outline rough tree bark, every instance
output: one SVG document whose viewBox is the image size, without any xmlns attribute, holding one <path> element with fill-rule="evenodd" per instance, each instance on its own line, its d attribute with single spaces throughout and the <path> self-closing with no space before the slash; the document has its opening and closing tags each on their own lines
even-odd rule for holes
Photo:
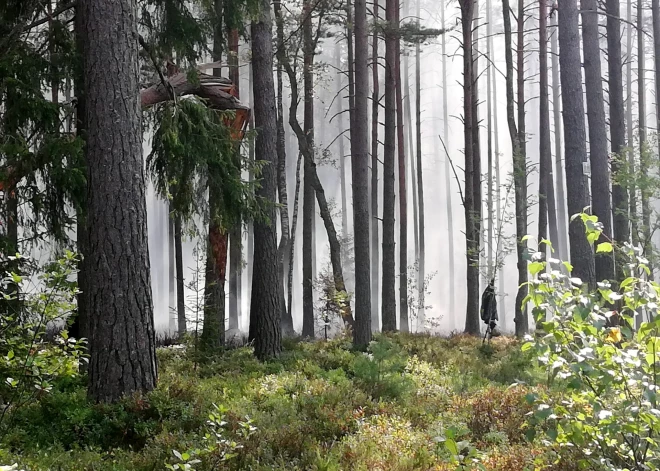
<svg viewBox="0 0 660 471">
<path fill-rule="evenodd" d="M 503 0 L 503 11 L 505 38 L 506 77 L 507 119 L 512 146 L 513 158 L 513 173 L 515 193 L 517 253 L 518 287 L 515 304 L 515 317 L 514 317 L 516 336 L 520 337 L 527 332 L 527 306 L 522 303 L 527 294 L 527 264 L 524 257 L 526 247 L 526 243 L 522 240 L 527 231 L 527 167 L 524 146 L 524 107 L 522 114 L 520 110 L 520 95 L 524 93 L 524 82 L 518 81 L 519 88 L 518 93 L 518 116 L 519 124 L 523 131 L 516 125 L 514 89 L 513 84 L 514 70 L 512 48 L 511 11 L 509 0 Z M 518 64 L 520 67 L 520 53 L 523 45 L 519 34 L 518 45 Z M 523 123 L 519 123 L 522 118 Z"/>
<path fill-rule="evenodd" d="M 310 151 L 311 155 L 304 155 L 303 204 L 303 320 L 302 337 L 313 338 L 315 334 L 314 323 L 314 303 L 313 292 L 314 272 L 313 261 L 314 253 L 313 234 L 314 230 L 313 223 L 315 216 L 315 193 L 312 184 L 312 171 L 314 163 L 313 151 L 314 147 L 314 131 L 313 70 L 314 50 L 312 36 L 312 19 L 311 2 L 307 0 L 303 5 L 303 21 L 302 25 L 303 47 L 304 115 L 303 129 L 306 146 Z M 290 113 L 290 119 L 297 118 L 294 114 Z M 292 101 L 298 98 L 292 96 Z"/>
<path fill-rule="evenodd" d="M 582 34 L 584 54 L 584 63 L 586 98 L 589 136 L 589 154 L 591 165 L 591 195 L 598 195 L 592 199 L 592 211 L 603 225 L 603 240 L 611 240 L 612 234 L 612 210 L 610 196 L 609 154 L 606 123 L 604 105 L 598 24 L 598 0 L 581 0 L 582 18 Z M 595 255 L 595 263 L 596 281 L 610 280 L 614 279 L 614 262 L 612 253 Z"/>
<path fill-rule="evenodd" d="M 463 85 L 464 99 L 463 122 L 464 126 L 465 164 L 464 207 L 466 229 L 465 234 L 466 242 L 467 282 L 467 300 L 465 326 L 465 332 L 472 335 L 480 335 L 479 302 L 479 236 L 476 206 L 482 203 L 474 201 L 475 164 L 474 159 L 474 132 L 474 116 L 475 106 L 473 102 L 475 96 L 474 92 L 473 59 L 472 24 L 473 24 L 474 0 L 459 0 L 461 16 L 463 46 Z"/>
<path fill-rule="evenodd" d="M 372 280 L 371 285 L 372 331 L 379 331 L 380 325 L 379 292 L 380 282 L 379 278 L 380 274 L 379 265 L 380 261 L 379 232 L 379 206 L 378 202 L 379 194 L 378 190 L 379 140 L 379 124 L 380 93 L 379 70 L 380 65 L 379 56 L 379 46 L 378 29 L 374 28 L 372 39 L 372 100 L 371 173 L 371 276 Z M 380 11 L 379 0 L 374 0 L 374 22 L 378 23 L 380 19 Z"/>
<path fill-rule="evenodd" d="M 382 243 L 382 283 L 381 287 L 382 323 L 382 332 L 396 331 L 395 256 L 395 151 L 396 135 L 396 36 L 397 32 L 392 25 L 396 24 L 397 0 L 386 0 L 386 20 L 388 24 L 385 33 L 385 79 L 384 142 L 383 171 L 383 217 L 382 224 L 383 228 Z"/>
<path fill-rule="evenodd" d="M 355 325 L 353 333 L 354 348 L 366 349 L 371 339 L 371 317 L 370 266 L 369 240 L 370 230 L 369 207 L 369 163 L 368 134 L 368 95 L 369 91 L 368 76 L 368 44 L 367 9 L 366 0 L 355 0 L 355 102 L 354 119 L 355 125 L 352 157 L 353 211 L 355 259 Z"/>
<path fill-rule="evenodd" d="M 396 107 L 398 163 L 399 177 L 399 213 L 400 217 L 399 226 L 399 308 L 399 329 L 403 332 L 409 332 L 408 292 L 407 253 L 408 249 L 407 236 L 408 229 L 407 206 L 406 169 L 406 156 L 404 142 L 404 127 L 403 104 L 401 73 L 401 57 L 400 36 L 398 29 L 400 24 L 399 11 L 399 0 L 396 0 L 396 15 L 394 24 L 397 28 L 395 52 Z"/>
<path fill-rule="evenodd" d="M 577 0 L 562 0 L 558 7 L 559 53 L 564 131 L 565 135 L 565 165 L 568 211 L 571 216 L 580 213 L 590 204 L 588 182 L 583 167 L 587 160 L 584 112 Z M 586 238 L 582 221 L 578 218 L 569 224 L 570 257 L 573 267 L 573 275 L 591 286 L 595 286 L 595 271 L 593 251 Z"/>
<path fill-rule="evenodd" d="M 256 194 L 268 201 L 274 202 L 276 197 L 277 137 L 277 116 L 273 73 L 273 54 L 270 0 L 259 0 L 259 16 L 251 23 L 253 82 L 255 94 L 259 99 L 254 102 L 254 113 L 255 127 L 258 131 L 255 143 L 255 152 L 257 159 L 267 162 L 262 171 L 261 185 Z M 281 351 L 281 318 L 278 266 L 276 219 L 275 205 L 271 205 L 267 210 L 268 222 L 254 221 L 254 269 L 253 273 L 249 339 L 254 342 L 255 355 L 261 360 L 278 356 Z"/>
<path fill-rule="evenodd" d="M 607 20 L 607 43 L 610 127 L 611 149 L 613 156 L 611 163 L 612 177 L 612 202 L 613 232 L 614 240 L 622 246 L 629 240 L 628 192 L 626 186 L 619 181 L 619 174 L 622 170 L 622 163 L 625 159 L 624 150 L 626 146 L 626 136 L 623 88 L 620 19 L 620 0 L 606 0 Z M 622 281 L 625 275 L 622 264 L 615 259 L 616 280 Z"/>
<path fill-rule="evenodd" d="M 287 286 L 288 275 L 292 260 L 290 247 L 293 236 L 290 232 L 286 167 L 286 138 L 284 122 L 283 101 L 283 63 L 282 58 L 285 54 L 284 26 L 281 13 L 281 0 L 276 0 L 273 5 L 276 21 L 277 43 L 277 69 L 276 73 L 277 79 L 277 152 L 278 160 L 277 175 L 280 209 L 279 209 L 282 233 L 278 249 L 281 278 L 281 287 L 282 331 L 283 337 L 291 336 L 295 333 L 293 323 L 290 302 L 285 302 L 285 286 Z"/>
<path fill-rule="evenodd" d="M 156 386 L 157 369 L 146 220 L 145 175 L 142 157 L 142 141 L 137 32 L 137 3 L 132 0 L 88 0 L 80 5 L 84 33 L 83 70 L 86 103 L 84 126 L 87 134 L 86 149 L 88 188 L 88 258 L 89 354 L 89 396 L 96 401 L 113 402 L 135 392 L 148 392 Z"/>
</svg>

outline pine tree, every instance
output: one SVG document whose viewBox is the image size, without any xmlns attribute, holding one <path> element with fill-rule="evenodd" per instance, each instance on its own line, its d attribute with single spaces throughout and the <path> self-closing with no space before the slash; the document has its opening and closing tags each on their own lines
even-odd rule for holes
<svg viewBox="0 0 660 471">
<path fill-rule="evenodd" d="M 138 45 L 132 33 L 137 29 L 136 2 L 129 0 L 89 0 L 79 5 L 84 27 L 83 73 L 86 102 L 84 125 L 86 132 L 86 156 L 88 164 L 88 262 L 94 269 L 88 272 L 89 312 L 89 394 L 94 400 L 112 402 L 134 392 L 146 392 L 156 387 L 157 375 L 146 222 L 145 177 L 142 159 L 142 140 L 138 72 Z"/>
<path fill-rule="evenodd" d="M 586 91 L 591 171 L 591 194 L 598 197 L 592 197 L 592 210 L 604 227 L 601 241 L 610 240 L 612 235 L 609 163 L 609 155 L 607 143 L 607 132 L 605 116 L 599 37 L 598 4 L 597 0 L 581 0 L 582 18 L 582 34 L 584 54 L 585 87 Z M 598 254 L 595 258 L 596 281 L 610 280 L 614 278 L 614 266 L 612 254 Z"/>
<path fill-rule="evenodd" d="M 585 119 L 582 82 L 577 0 L 562 0 L 558 7 L 559 54 L 564 132 L 565 136 L 565 165 L 568 211 L 570 215 L 580 214 L 590 203 L 587 176 L 584 167 L 587 161 Z M 573 267 L 573 275 L 591 286 L 595 286 L 595 269 L 593 252 L 585 236 L 582 222 L 579 218 L 572 221 L 569 226 L 570 257 Z"/>
<path fill-rule="evenodd" d="M 369 204 L 368 135 L 368 45 L 367 12 L 366 0 L 355 0 L 355 115 L 354 119 L 355 127 L 353 135 L 355 140 L 352 149 L 353 219 L 354 225 L 355 269 L 356 284 L 355 323 L 353 342 L 356 348 L 366 349 L 371 339 L 371 290 L 369 238 L 370 234 Z"/>
<path fill-rule="evenodd" d="M 259 16 L 252 21 L 250 29 L 252 42 L 253 83 L 255 95 L 261 98 L 254 102 L 254 117 L 257 134 L 255 145 L 255 157 L 266 162 L 261 175 L 261 184 L 256 194 L 268 201 L 274 202 L 276 197 L 277 137 L 277 117 L 273 69 L 273 41 L 270 2 L 266 0 L 259 0 Z M 268 221 L 254 221 L 254 249 L 252 291 L 249 339 L 254 342 L 255 354 L 259 359 L 266 359 L 278 356 L 281 351 L 281 314 L 279 285 L 275 205 L 270 205 L 267 211 Z"/>
</svg>

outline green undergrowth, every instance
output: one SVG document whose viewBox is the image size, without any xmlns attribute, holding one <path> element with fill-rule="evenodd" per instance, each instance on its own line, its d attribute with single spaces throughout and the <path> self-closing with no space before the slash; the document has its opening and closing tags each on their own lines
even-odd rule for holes
<svg viewBox="0 0 660 471">
<path fill-rule="evenodd" d="M 159 349 L 160 381 L 157 389 L 144 397 L 132 397 L 114 405 L 96 405 L 87 401 L 84 380 L 61 382 L 37 403 L 15 412 L 5 419 L 0 440 L 0 464 L 18 463 L 23 470 L 160 470 L 164 469 L 293 470 L 457 470 L 457 456 L 490 470 L 534 470 L 533 461 L 552 457 L 550 451 L 526 442 L 526 418 L 532 407 L 524 399 L 540 380 L 530 358 L 513 339 L 499 338 L 484 347 L 479 339 L 460 336 L 447 339 L 430 336 L 397 334 L 377 337 L 367 353 L 352 352 L 348 338 L 308 343 L 289 340 L 280 360 L 267 363 L 256 362 L 249 347 L 228 351 L 208 362 L 196 366 L 183 349 Z"/>
</svg>

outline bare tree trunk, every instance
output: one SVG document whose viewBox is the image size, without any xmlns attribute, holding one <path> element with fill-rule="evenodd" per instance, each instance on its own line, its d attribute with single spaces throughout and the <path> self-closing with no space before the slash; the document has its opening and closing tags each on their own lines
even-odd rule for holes
<svg viewBox="0 0 660 471">
<path fill-rule="evenodd" d="M 629 235 L 628 192 L 625 184 L 621 183 L 619 172 L 626 166 L 621 164 L 625 159 L 626 135 L 623 90 L 620 19 L 620 5 L 619 0 L 607 0 L 606 4 L 607 18 L 607 24 L 609 103 L 611 149 L 614 156 L 611 163 L 613 176 L 612 189 L 613 233 L 615 241 L 622 245 L 629 241 Z M 623 269 L 624 265 L 615 258 L 616 279 L 621 282 L 625 276 Z"/>
<path fill-rule="evenodd" d="M 515 117 L 515 105 L 513 81 L 514 72 L 512 48 L 511 11 L 509 0 L 503 0 L 503 11 L 505 38 L 506 71 L 507 120 L 512 144 L 513 156 L 513 172 L 515 192 L 517 252 L 518 288 L 515 304 L 515 326 L 516 334 L 519 338 L 527 332 L 527 306 L 522 303 L 527 294 L 527 266 L 524 256 L 526 245 L 523 239 L 527 231 L 527 186 L 526 182 L 527 166 L 524 145 L 525 133 L 517 127 Z M 518 103 L 520 107 L 520 95 L 524 93 L 524 85 L 518 77 Z M 520 67 L 520 55 L 522 51 L 523 44 L 521 40 L 519 30 L 518 49 L 518 59 Z M 524 108 L 522 114 L 519 107 L 518 114 L 518 119 L 523 121 L 522 126 L 524 130 Z"/>
<path fill-rule="evenodd" d="M 451 316 L 456 316 L 455 297 L 455 261 L 453 219 L 453 209 L 452 205 L 453 193 L 451 190 L 451 167 L 449 157 L 445 155 L 445 191 L 448 231 L 447 237 L 448 241 L 449 277 L 449 311 Z M 442 65 L 443 121 L 443 131 L 445 146 L 450 147 L 449 138 L 448 96 L 447 89 L 448 85 L 447 80 L 447 65 L 446 42 L 446 35 L 442 35 Z M 444 2 L 440 2 L 441 14 L 441 23 L 445 25 L 445 6 Z"/>
<path fill-rule="evenodd" d="M 170 333 L 173 333 L 175 328 L 176 302 L 176 274 L 175 251 L 174 223 L 172 211 L 170 209 L 170 205 L 168 203 L 167 235 L 168 257 L 168 292 L 169 296 L 168 303 L 168 328 Z"/>
<path fill-rule="evenodd" d="M 424 287 L 426 275 L 425 274 L 425 224 L 424 201 L 424 192 L 422 160 L 421 103 L 421 47 L 418 41 L 416 45 L 416 68 L 415 72 L 416 82 L 416 130 L 417 188 L 418 194 L 417 201 L 419 206 L 418 217 L 419 246 L 416 241 L 418 257 L 418 288 L 419 296 L 418 323 L 425 331 L 425 291 Z M 421 5 L 420 7 L 421 0 L 417 0 L 416 7 L 417 26 L 420 27 Z"/>
<path fill-rule="evenodd" d="M 380 261 L 379 232 L 378 178 L 379 120 L 380 95 L 379 86 L 379 45 L 378 30 L 374 28 L 372 39 L 372 105 L 371 168 L 371 271 L 371 285 L 372 331 L 378 331 L 380 327 L 379 292 L 380 282 L 379 278 L 380 274 L 379 265 Z M 374 0 L 374 20 L 377 24 L 380 20 L 380 11 L 379 0 Z"/>
<path fill-rule="evenodd" d="M 238 329 L 240 321 L 241 289 L 242 255 L 242 221 L 238 220 L 230 230 L 229 235 L 230 242 L 229 257 L 229 301 L 228 324 L 228 329 Z M 232 25 L 228 24 L 228 29 L 232 28 L 229 33 L 229 48 L 228 55 L 229 77 L 236 89 L 236 97 L 240 99 L 240 84 L 238 30 Z M 240 148 L 236 149 L 235 159 L 240 167 Z"/>
<path fill-rule="evenodd" d="M 352 168 L 355 264 L 356 293 L 355 304 L 355 324 L 353 340 L 355 348 L 366 349 L 371 339 L 371 310 L 369 237 L 370 233 L 369 204 L 369 167 L 368 124 L 368 95 L 369 91 L 368 74 L 368 44 L 367 9 L 366 0 L 355 0 L 355 98 L 354 121 L 355 125 L 354 136 L 355 141 L 352 148 Z"/>
<path fill-rule="evenodd" d="M 341 134 L 338 140 L 339 146 L 339 165 L 340 179 L 341 209 L 342 237 L 345 241 L 349 235 L 348 216 L 348 210 L 346 186 L 345 152 L 344 137 L 344 116 L 341 95 L 342 91 L 341 74 L 339 74 L 337 80 L 338 95 L 337 100 L 337 108 L 339 128 Z M 341 43 L 337 41 L 335 50 L 336 58 L 336 64 L 337 70 L 341 70 Z"/>
<path fill-rule="evenodd" d="M 407 253 L 408 248 L 407 241 L 408 220 L 407 213 L 406 160 L 404 141 L 403 103 L 401 75 L 401 57 L 400 36 L 397 32 L 396 43 L 395 73 L 396 85 L 396 108 L 397 130 L 398 166 L 399 174 L 399 212 L 400 216 L 399 227 L 399 300 L 400 304 L 399 319 L 399 329 L 403 332 L 409 332 L 408 294 Z M 397 1 L 395 25 L 398 29 L 400 24 L 399 11 L 399 0 Z"/>
<path fill-rule="evenodd" d="M 247 225 L 247 255 L 246 278 L 246 296 L 248 300 L 251 300 L 252 281 L 254 254 L 254 229 L 252 221 L 250 220 Z M 253 68 L 252 61 L 250 61 L 248 66 L 249 70 L 248 76 L 249 92 L 249 100 L 251 109 L 254 109 L 254 89 L 252 77 L 253 77 Z M 248 157 L 251 163 L 255 161 L 255 150 L 254 139 L 250 139 L 248 143 Z M 254 113 L 251 113 L 248 128 L 250 131 L 254 131 Z M 253 181 L 255 177 L 251 169 L 249 172 L 249 180 Z M 251 313 L 249 313 L 250 303 L 248 303 L 248 314 L 251 319 Z"/>
<path fill-rule="evenodd" d="M 540 0 L 539 29 L 540 55 L 540 159 L 540 180 L 544 188 L 545 208 L 544 213 L 547 209 L 550 238 L 553 248 L 559 246 L 559 242 L 554 184 L 554 177 L 550 133 L 549 99 L 548 94 L 549 87 L 548 80 L 547 22 L 548 16 L 547 4 L 546 0 Z M 541 233 L 541 225 L 539 221 L 539 233 Z M 542 199 L 540 195 L 539 202 Z"/>
<path fill-rule="evenodd" d="M 611 240 L 612 235 L 609 164 L 609 157 L 604 105 L 598 24 L 598 0 L 581 0 L 582 18 L 582 31 L 587 108 L 591 170 L 591 194 L 598 196 L 592 198 L 592 210 L 603 226 L 603 240 Z M 614 262 L 612 253 L 596 254 L 595 261 L 596 281 L 610 280 L 614 279 Z"/>
<path fill-rule="evenodd" d="M 187 331 L 187 323 L 185 305 L 185 295 L 184 272 L 183 259 L 182 236 L 182 227 L 181 218 L 175 215 L 174 220 L 174 239 L 175 253 L 176 275 L 176 293 L 177 315 L 177 329 L 179 337 L 182 337 Z"/>
<path fill-rule="evenodd" d="M 495 278 L 494 257 L 494 233 L 493 229 L 494 221 L 493 168 L 493 101 L 495 101 L 492 92 L 492 84 L 494 77 L 492 71 L 492 64 L 488 63 L 487 68 L 487 163 L 487 232 L 487 260 L 488 268 L 486 277 L 489 282 L 491 278 Z M 487 33 L 486 44 L 487 50 L 486 54 L 488 58 L 493 59 L 492 43 L 491 39 L 492 33 L 492 9 L 491 0 L 487 0 L 486 4 L 487 16 L 486 22 L 487 28 Z"/>
<path fill-rule="evenodd" d="M 564 180 L 564 171 L 562 145 L 562 127 L 560 85 L 559 54 L 557 21 L 556 20 L 557 16 L 556 12 L 551 18 L 554 31 L 551 37 L 551 57 L 552 79 L 552 95 L 554 130 L 554 137 L 557 198 L 556 197 L 557 207 L 558 245 L 557 249 L 558 253 L 560 259 L 567 261 L 569 256 L 567 237 L 568 232 L 567 225 L 568 218 L 566 212 L 566 196 Z"/>
<path fill-rule="evenodd" d="M 303 337 L 313 338 L 315 334 L 314 322 L 313 287 L 315 273 L 313 262 L 315 244 L 313 244 L 315 211 L 315 193 L 312 184 L 312 170 L 314 163 L 314 131 L 313 68 L 314 52 L 312 34 L 311 3 L 305 0 L 303 7 L 303 22 L 302 26 L 303 38 L 303 56 L 304 66 L 303 71 L 304 93 L 304 136 L 311 155 L 304 155 L 303 208 L 303 324 L 302 333 Z M 292 100 L 298 98 L 292 96 Z"/>
<path fill-rule="evenodd" d="M 652 12 L 653 34 L 654 65 L 655 71 L 656 122 L 656 130 L 660 135 L 660 0 L 652 0 Z"/>
<path fill-rule="evenodd" d="M 500 261 L 500 256 L 502 232 L 502 204 L 500 174 L 500 159 L 498 113 L 497 74 L 492 72 L 492 99 L 489 95 L 489 100 L 493 99 L 492 102 L 494 121 L 493 126 L 494 138 L 495 166 L 496 208 L 496 216 L 498 231 L 496 235 L 497 239 L 495 256 L 496 262 L 500 267 L 499 272 L 499 281 L 498 285 L 500 313 L 500 322 L 503 327 L 505 324 L 507 311 L 505 304 L 506 299 L 505 294 L 504 282 L 503 261 Z M 492 30 L 488 35 L 488 41 L 490 50 L 494 52 Z M 488 5 L 488 20 L 489 28 L 492 28 L 492 8 Z M 494 56 L 489 55 L 493 61 Z"/>
<path fill-rule="evenodd" d="M 295 334 L 290 304 L 285 301 L 285 286 L 291 289 L 286 282 L 292 261 L 290 246 L 293 235 L 290 236 L 289 227 L 290 229 L 288 202 L 286 166 L 286 139 L 284 123 L 283 100 L 283 72 L 282 57 L 285 48 L 284 33 L 284 27 L 281 14 L 281 0 L 276 0 L 274 4 L 274 8 L 276 20 L 277 42 L 277 69 L 276 73 L 277 79 L 277 148 L 278 162 L 277 173 L 281 228 L 282 232 L 278 249 L 281 278 L 280 282 L 282 318 L 282 336 L 287 337 Z"/>
<path fill-rule="evenodd" d="M 474 89 L 475 81 L 473 74 L 474 60 L 472 30 L 474 8 L 475 4 L 473 0 L 459 0 L 461 15 L 463 46 L 463 63 L 464 81 L 463 85 L 464 99 L 464 120 L 465 169 L 464 204 L 466 228 L 467 298 L 465 332 L 472 335 L 480 335 L 479 302 L 479 246 L 478 213 L 474 208 L 482 203 L 474 201 L 475 166 L 474 145 L 475 139 L 474 118 L 475 106 L 473 102 L 475 97 Z"/>
<path fill-rule="evenodd" d="M 141 110 L 139 96 L 138 44 L 133 34 L 137 29 L 137 4 L 130 0 L 88 0 L 80 5 L 84 35 L 83 71 L 86 105 L 85 116 L 88 199 L 88 264 L 94 268 L 87 273 L 89 298 L 89 395 L 94 401 L 113 402 L 133 393 L 145 393 L 155 388 L 157 381 L 157 368 L 146 219 L 145 175 L 142 156 Z"/>
<path fill-rule="evenodd" d="M 403 68 L 400 75 L 403 81 L 403 89 L 404 129 L 406 136 L 404 143 L 404 148 L 409 159 L 409 167 L 406 172 L 411 185 L 413 216 L 412 220 L 414 243 L 413 247 L 414 261 L 419 264 L 419 219 L 418 208 L 419 210 L 415 145 L 413 135 L 413 129 L 417 129 L 413 126 L 411 103 L 410 71 L 408 54 L 403 54 Z M 410 17 L 410 0 L 403 0 L 404 18 Z M 419 266 L 417 266 L 417 283 L 419 280 Z M 412 319 L 410 319 L 410 329 L 414 331 L 412 323 Z M 417 316 L 417 321 L 419 324 L 419 319 Z"/>
<path fill-rule="evenodd" d="M 291 229 L 290 250 L 289 255 L 290 263 L 288 268 L 287 301 L 287 316 L 292 318 L 293 285 L 294 264 L 295 244 L 295 238 L 297 226 L 300 190 L 301 182 L 300 177 L 300 173 L 302 161 L 302 153 L 299 151 L 296 168 L 296 182 Z"/>
<path fill-rule="evenodd" d="M 381 289 L 382 297 L 382 332 L 396 331 L 395 261 L 395 164 L 396 122 L 396 50 L 396 36 L 398 32 L 391 26 L 396 24 L 397 12 L 397 0 L 386 0 L 386 20 L 388 24 L 385 34 L 385 113 L 383 179 L 383 224 L 382 257 L 382 285 Z"/>
<path fill-rule="evenodd" d="M 627 9 L 627 19 L 628 23 L 627 27 L 626 80 L 627 97 L 626 109 L 628 145 L 629 149 L 628 154 L 628 171 L 633 175 L 635 171 L 634 134 L 633 111 L 633 90 L 632 65 L 633 43 L 633 31 L 634 27 L 632 13 L 634 0 L 628 0 Z M 638 219 L 637 210 L 637 190 L 634 182 L 629 185 L 629 210 L 631 239 L 634 246 L 639 245 L 639 234 L 637 224 Z"/>
<path fill-rule="evenodd" d="M 313 157 L 313 148 L 308 135 L 300 125 L 297 116 L 298 99 L 299 95 L 295 72 L 285 55 L 281 54 L 280 59 L 289 78 L 291 90 L 291 98 L 289 108 L 289 123 L 297 137 L 299 149 L 308 168 L 308 181 L 315 195 L 326 230 L 330 247 L 330 254 L 335 290 L 340 293 L 346 294 L 346 290 L 341 263 L 341 247 L 328 206 L 323 187 L 318 177 Z M 350 307 L 350 303 L 346 303 L 342 310 L 342 315 L 345 325 L 353 326 L 353 318 Z M 311 333 L 305 333 L 305 319 L 303 316 L 303 336 L 314 336 L 313 316 L 311 326 Z M 313 91 L 309 91 L 309 96 L 306 89 L 306 96 L 313 100 Z M 315 47 L 313 40 L 309 50 L 314 51 Z M 305 238 L 303 234 L 303 252 L 305 245 Z"/>
<path fill-rule="evenodd" d="M 590 203 L 587 177 L 584 171 L 584 166 L 587 161 L 586 142 L 579 34 L 577 0 L 562 0 L 558 8 L 558 17 L 562 103 L 565 138 L 565 166 L 568 202 L 568 210 L 570 215 L 581 213 Z M 583 223 L 579 218 L 570 223 L 569 232 L 571 262 L 573 266 L 573 275 L 591 286 L 595 286 L 595 271 L 593 251 L 585 236 Z"/>
<path fill-rule="evenodd" d="M 258 17 L 251 24 L 253 79 L 255 94 L 260 97 L 254 104 L 255 127 L 258 131 L 255 144 L 255 152 L 258 159 L 267 162 L 262 171 L 261 187 L 257 190 L 257 195 L 273 203 L 276 197 L 277 135 L 277 122 L 275 93 L 273 77 L 273 54 L 270 0 L 260 0 L 259 5 L 260 9 Z M 255 354 L 260 360 L 278 356 L 281 351 L 281 327 L 278 265 L 276 219 L 276 212 L 273 204 L 266 212 L 270 223 L 254 221 L 254 268 L 251 306 L 250 313 L 251 317 L 249 338 L 254 341 Z"/>
<path fill-rule="evenodd" d="M 643 2 L 639 0 L 637 10 L 638 52 L 638 89 L 639 137 L 640 155 L 639 160 L 640 174 L 647 175 L 649 170 L 648 159 L 648 151 L 646 113 L 645 49 L 643 15 Z M 644 249 L 644 253 L 649 261 L 649 266 L 651 269 L 651 279 L 653 272 L 653 263 L 651 251 L 651 223 L 650 218 L 651 214 L 650 201 L 650 193 L 646 185 L 642 185 L 641 189 L 642 221 L 642 245 Z"/>
<path fill-rule="evenodd" d="M 472 39 L 473 43 L 473 67 L 472 73 L 473 81 L 473 112 L 472 116 L 473 122 L 473 190 L 474 194 L 473 196 L 474 206 L 473 211 L 475 222 L 475 232 L 477 240 L 477 251 L 475 255 L 476 264 L 467 268 L 469 272 L 475 271 L 474 278 L 478 284 L 482 277 L 480 269 L 484 243 L 483 222 L 482 180 L 481 165 L 480 124 L 478 111 L 479 99 L 479 90 L 478 83 L 480 75 L 478 66 L 480 53 L 479 44 L 479 33 L 480 23 L 479 0 L 474 0 L 473 27 Z M 479 284 L 475 290 L 480 291 Z"/>
</svg>

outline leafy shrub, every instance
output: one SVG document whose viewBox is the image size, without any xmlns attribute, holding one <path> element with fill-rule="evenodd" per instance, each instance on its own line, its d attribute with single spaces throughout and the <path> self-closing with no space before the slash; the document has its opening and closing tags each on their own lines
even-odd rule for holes
<svg viewBox="0 0 660 471">
<path fill-rule="evenodd" d="M 0 426 L 8 410 L 23 407 L 51 392 L 55 382 L 62 378 L 78 376 L 79 363 L 83 358 L 83 340 L 70 338 L 65 329 L 53 334 L 52 339 L 47 339 L 47 329 L 66 323 L 75 311 L 76 296 L 79 292 L 73 278 L 76 272 L 77 258 L 72 252 L 66 252 L 62 258 L 50 264 L 39 274 L 32 277 L 24 277 L 14 271 L 0 279 L 0 377 L 4 379 L 0 386 L 0 403 L 4 407 L 0 417 Z M 10 260 L 22 258 L 18 255 L 14 257 L 5 257 Z"/>
<path fill-rule="evenodd" d="M 596 291 L 588 291 L 579 280 L 564 274 L 558 261 L 531 263 L 529 267 L 532 276 L 528 300 L 533 303 L 539 332 L 536 338 L 529 337 L 522 349 L 536 352 L 539 364 L 546 370 L 549 385 L 564 391 L 561 395 L 538 394 L 529 397 L 536 407 L 532 422 L 544 425 L 547 437 L 559 445 L 559 457 L 574 456 L 577 448 L 579 462 L 594 469 L 623 470 L 660 470 L 660 447 L 656 439 L 660 431 L 660 412 L 658 408 L 658 366 L 660 345 L 660 311 L 658 304 L 660 285 L 645 278 L 650 272 L 639 250 L 627 245 L 621 249 L 631 276 L 622 281 L 616 291 L 609 283 L 599 283 Z M 596 241 L 600 235 L 600 227 L 595 216 L 581 215 L 590 241 Z M 650 321 L 642 323 L 637 331 L 632 328 L 639 311 L 645 311 Z M 612 245 L 606 242 L 598 245 L 597 252 L 611 253 Z"/>
</svg>

